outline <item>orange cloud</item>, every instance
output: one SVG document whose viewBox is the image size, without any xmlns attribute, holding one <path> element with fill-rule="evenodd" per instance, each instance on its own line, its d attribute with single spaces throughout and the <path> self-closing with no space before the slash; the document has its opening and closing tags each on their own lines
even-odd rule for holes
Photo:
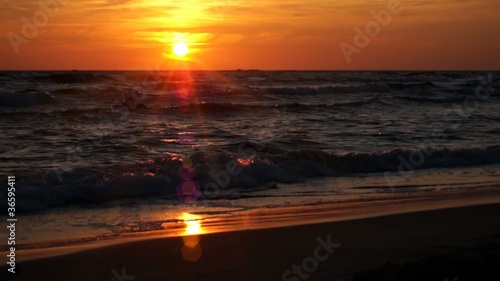
<svg viewBox="0 0 500 281">
<path fill-rule="evenodd" d="M 55 13 L 47 17 L 47 23 L 37 28 L 36 35 L 29 38 L 23 35 L 24 20 L 34 24 L 34 15 L 49 11 L 39 5 L 38 1 L 24 0 L 4 0 L 0 6 L 0 32 L 3 36 L 0 42 L 1 69 L 144 69 L 152 65 L 160 64 L 167 68 L 173 66 L 165 54 L 176 37 L 181 36 L 193 46 L 193 67 L 212 69 L 256 68 L 263 69 L 498 69 L 500 65 L 500 56 L 497 51 L 500 47 L 500 2 L 496 0 L 474 1 L 438 1 L 400 0 L 405 11 L 393 17 L 390 24 L 382 30 L 351 64 L 347 64 L 339 47 L 339 43 L 353 41 L 355 26 L 362 27 L 373 18 L 369 12 L 384 9 L 390 0 L 341 0 L 337 1 L 289 0 L 215 0 L 200 1 L 190 0 L 170 2 L 159 0 L 64 0 Z M 40 0 L 44 3 L 61 3 L 56 0 Z"/>
</svg>

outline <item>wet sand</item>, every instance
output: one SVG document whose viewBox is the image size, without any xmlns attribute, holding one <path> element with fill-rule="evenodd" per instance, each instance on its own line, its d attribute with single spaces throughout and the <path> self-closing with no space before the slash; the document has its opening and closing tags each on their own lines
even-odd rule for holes
<svg viewBox="0 0 500 281">
<path fill-rule="evenodd" d="M 344 215 L 342 220 L 336 221 L 330 208 L 322 207 L 324 211 L 305 206 L 295 210 L 307 217 L 307 210 L 315 209 L 309 221 L 305 220 L 299 225 L 289 226 L 277 224 L 275 219 L 272 228 L 240 230 L 183 237 L 153 237 L 95 248 L 52 257 L 19 261 L 16 275 L 8 274 L 9 280 L 174 280 L 348 280 L 361 271 L 380 268 L 390 262 L 400 264 L 416 261 L 438 254 L 452 258 L 458 252 L 463 254 L 480 245 L 500 245 L 500 224 L 498 219 L 500 204 L 487 201 L 499 202 L 497 195 L 477 201 L 475 206 L 456 207 L 439 202 L 444 209 L 425 211 L 414 211 L 415 205 L 402 202 L 397 207 L 393 201 L 371 208 L 363 207 L 359 215 L 367 217 L 368 213 L 377 210 L 373 217 L 359 218 L 355 215 L 349 218 Z M 443 280 L 449 276 L 434 276 L 454 273 L 432 268 L 425 280 Z M 253 225 L 264 224 L 263 216 L 253 215 Z M 187 232 L 191 226 L 192 233 L 201 232 L 199 226 L 188 223 Z M 345 213 L 357 214 L 351 206 L 344 208 Z M 395 208 L 408 213 L 390 214 Z M 7 269 L 4 265 L 0 276 L 4 279 Z M 416 204 L 422 208 L 425 200 Z M 474 272 L 475 268 L 471 266 L 468 270 Z"/>
</svg>

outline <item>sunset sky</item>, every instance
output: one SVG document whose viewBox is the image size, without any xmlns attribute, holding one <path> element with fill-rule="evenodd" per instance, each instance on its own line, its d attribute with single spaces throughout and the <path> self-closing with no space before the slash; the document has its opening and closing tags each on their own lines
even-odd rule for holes
<svg viewBox="0 0 500 281">
<path fill-rule="evenodd" d="M 401 0 L 403 10 L 398 14 L 392 14 L 391 22 L 358 53 L 351 56 L 352 62 L 348 63 L 339 46 L 343 41 L 354 46 L 355 27 L 365 28 L 366 24 L 374 19 L 370 11 L 386 10 L 390 0 L 195 0 L 64 0 L 57 11 L 50 8 L 44 12 L 36 0 L 1 0 L 0 5 L 0 69 L 86 69 L 101 70 L 158 68 L 171 69 L 183 64 L 195 69 L 316 69 L 320 70 L 393 69 L 469 69 L 500 70 L 500 0 Z M 172 55 L 172 44 L 178 41 L 185 42 L 191 50 L 182 62 Z M 23 16 L 33 23 L 33 15 L 38 15 L 39 29 L 27 38 L 23 34 Z M 23 38 L 16 47 L 10 42 Z M 41 0 L 41 2 L 53 4 L 55 0 Z M 43 14 L 49 14 L 45 25 Z"/>
</svg>

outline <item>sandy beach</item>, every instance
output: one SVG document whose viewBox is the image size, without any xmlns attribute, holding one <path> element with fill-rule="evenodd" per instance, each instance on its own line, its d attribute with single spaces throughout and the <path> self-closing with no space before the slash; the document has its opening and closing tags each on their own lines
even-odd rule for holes
<svg viewBox="0 0 500 281">
<path fill-rule="evenodd" d="M 498 280 L 499 274 L 487 269 L 488 261 L 497 261 L 500 241 L 500 226 L 498 219 L 500 204 L 488 204 L 484 201 L 480 205 L 396 214 L 390 214 L 368 218 L 239 231 L 216 233 L 179 237 L 145 239 L 75 252 L 70 254 L 19 262 L 16 275 L 2 280 L 203 280 L 420 280 L 452 280 L 456 276 L 461 280 L 472 280 L 469 275 L 485 277 L 477 280 Z M 416 262 L 420 277 L 410 272 L 411 278 L 397 277 L 407 271 L 408 262 Z M 464 257 L 468 258 L 469 267 L 455 266 L 454 260 L 460 261 Z M 435 263 L 435 258 L 448 260 L 445 264 Z M 411 208 L 412 204 L 401 203 L 401 208 Z M 7 268 L 2 266 L 2 276 L 6 276 Z M 477 268 L 475 259 L 481 260 L 481 267 Z M 493 201 L 499 199 L 494 196 L 488 200 Z"/>
</svg>

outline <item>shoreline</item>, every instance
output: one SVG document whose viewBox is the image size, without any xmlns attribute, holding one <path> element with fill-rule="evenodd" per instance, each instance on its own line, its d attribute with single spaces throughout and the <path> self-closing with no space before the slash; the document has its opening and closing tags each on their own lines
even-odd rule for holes
<svg viewBox="0 0 500 281">
<path fill-rule="evenodd" d="M 317 275 L 307 280 L 349 280 L 359 272 L 382 267 L 388 263 L 406 263 L 424 258 L 434 253 L 453 255 L 456 248 L 468 253 L 468 248 L 487 243 L 500 246 L 500 227 L 496 214 L 500 213 L 500 191 L 494 190 L 472 192 L 457 192 L 438 197 L 434 196 L 387 200 L 287 207 L 242 211 L 225 219 L 199 220 L 186 218 L 185 222 L 172 231 L 160 231 L 126 235 L 111 239 L 82 244 L 16 251 L 17 272 L 14 280 L 73 280 L 75 271 L 80 273 L 80 280 L 96 280 L 113 278 L 110 272 L 115 269 L 117 273 L 123 268 L 144 280 L 162 280 L 166 279 L 183 280 L 260 280 L 298 280 L 280 276 L 293 265 L 310 256 L 320 240 L 339 244 L 339 248 L 329 255 L 334 258 L 325 261 L 326 266 L 318 264 Z M 0 276 L 7 274 L 7 266 L 1 265 Z M 246 279 L 240 277 L 249 270 L 253 273 Z M 168 272 L 164 264 L 175 265 Z M 183 271 L 192 272 L 186 275 Z"/>
<path fill-rule="evenodd" d="M 308 280 L 332 280 L 351 278 L 356 272 L 379 267 L 389 262 L 407 262 L 417 260 L 433 253 L 442 253 L 449 254 L 451 250 L 472 247 L 480 243 L 500 243 L 500 225 L 496 216 L 500 211 L 500 203 L 415 212 L 333 222 L 197 235 L 189 236 L 197 239 L 196 246 L 198 252 L 185 252 L 187 240 L 180 237 L 158 238 L 106 246 L 48 258 L 18 262 L 19 270 L 15 280 L 75 280 L 75 276 L 79 276 L 80 280 L 110 280 L 114 268 L 118 273 L 124 267 L 127 274 L 139 277 L 143 280 L 235 280 L 295 280 L 281 278 L 284 272 L 312 255 L 320 240 L 341 244 L 333 251 L 328 259 L 321 263 Z M 6 267 L 2 266 L 0 276 L 6 273 Z M 429 276 L 429 280 L 435 280 L 436 276 Z"/>
<path fill-rule="evenodd" d="M 235 212 L 232 216 L 211 218 L 199 220 L 201 229 L 198 234 L 202 235 L 241 231 L 268 229 L 347 221 L 366 219 L 428 211 L 471 206 L 476 206 L 500 203 L 500 191 L 494 190 L 480 190 L 472 192 L 470 190 L 466 192 L 443 192 L 443 196 L 432 195 L 427 197 L 423 196 L 409 197 L 396 197 L 392 199 L 374 200 L 297 206 L 257 209 Z M 128 233 L 115 237 L 94 240 L 89 242 L 71 242 L 57 241 L 52 244 L 30 245 L 18 247 L 16 260 L 22 262 L 59 256 L 116 245 L 151 240 L 186 236 L 185 223 L 172 223 L 163 230 L 133 233 Z M 0 251 L 0 256 L 5 256 L 8 251 Z"/>
</svg>

